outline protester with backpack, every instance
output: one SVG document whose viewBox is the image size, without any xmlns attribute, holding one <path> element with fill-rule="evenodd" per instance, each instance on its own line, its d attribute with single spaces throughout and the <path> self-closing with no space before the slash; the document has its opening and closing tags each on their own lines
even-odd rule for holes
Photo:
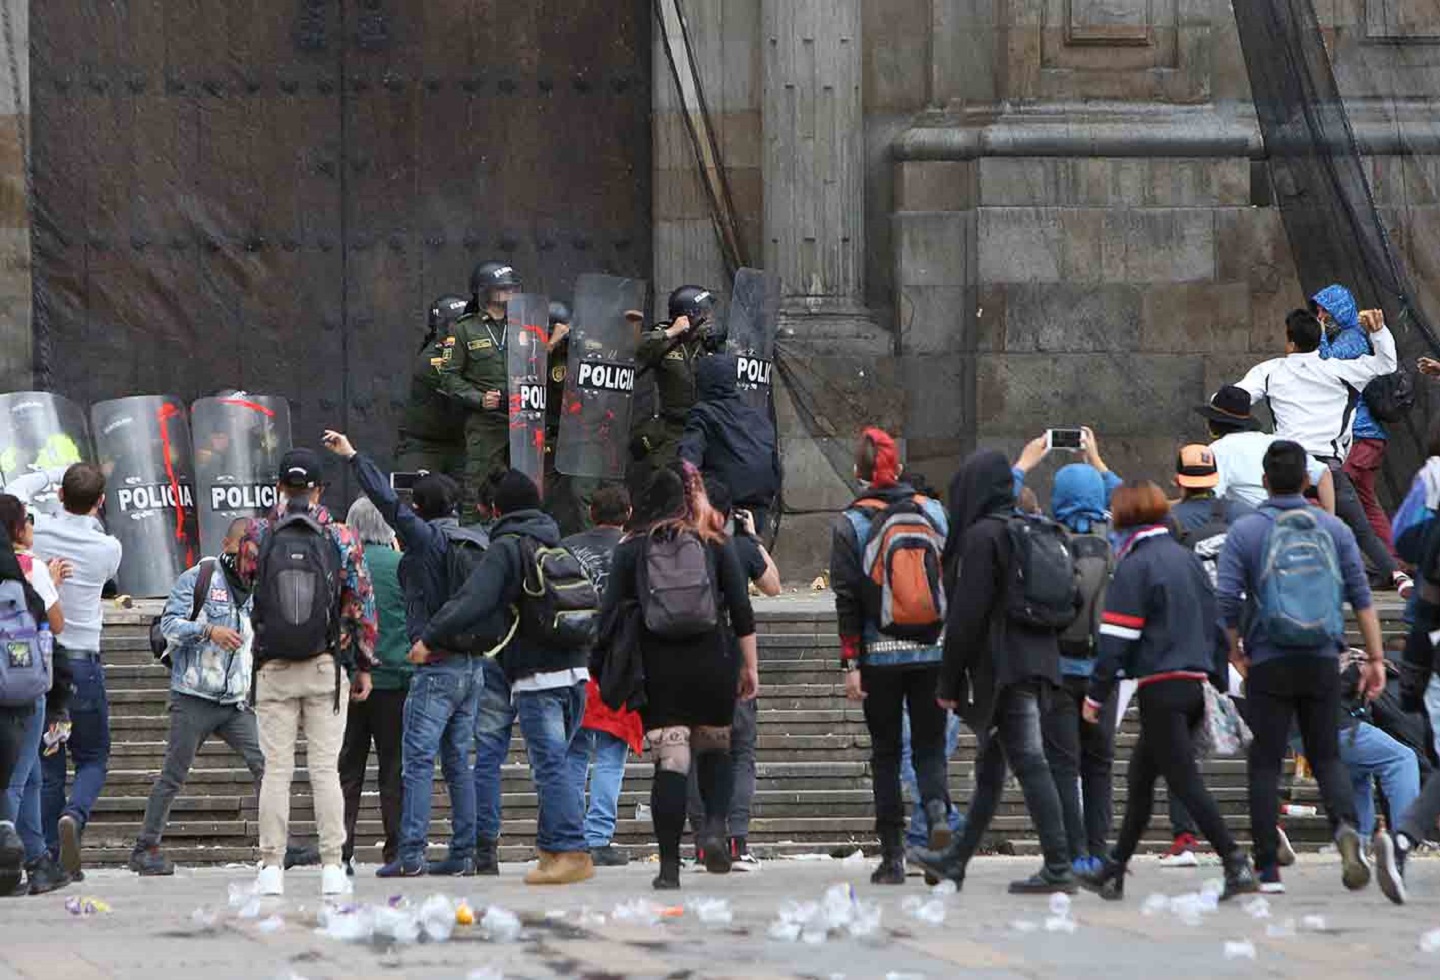
<svg viewBox="0 0 1440 980">
<path fill-rule="evenodd" d="M 1307 480 L 1305 451 L 1299 444 L 1281 439 L 1267 450 L 1264 461 L 1266 484 L 1272 494 L 1257 514 L 1244 517 L 1230 529 L 1220 562 L 1218 595 L 1220 614 L 1230 643 L 1230 661 L 1246 678 L 1248 722 L 1255 736 L 1249 751 L 1249 800 L 1256 861 L 1262 890 L 1281 890 L 1278 862 L 1278 783 L 1292 721 L 1298 718 L 1304 753 L 1317 779 L 1343 865 L 1343 883 L 1353 891 L 1367 885 L 1371 875 L 1358 831 L 1353 789 L 1339 756 L 1336 720 L 1340 707 L 1340 679 L 1336 659 L 1344 646 L 1343 602 L 1350 601 L 1369 655 L 1358 686 L 1363 698 L 1372 698 L 1384 688 L 1383 648 L 1380 627 L 1354 534 L 1336 518 L 1308 505 L 1303 495 Z M 1241 613 L 1247 599 L 1253 606 L 1241 647 Z"/>
<path fill-rule="evenodd" d="M 571 781 L 584 804 L 588 782 L 589 802 L 585 817 L 584 832 L 593 863 L 598 867 L 615 867 L 628 865 L 630 858 L 624 850 L 611 844 L 617 823 L 618 804 L 629 754 L 643 752 L 644 727 L 638 714 L 624 707 L 612 710 L 600 697 L 598 682 L 593 677 L 587 682 L 585 711 L 581 727 L 572 740 L 567 759 Z M 576 557 L 602 597 L 606 589 L 614 551 L 620 543 L 632 513 L 629 495 L 624 487 L 611 485 L 599 488 L 592 497 L 589 514 L 591 529 L 567 537 L 560 543 Z"/>
<path fill-rule="evenodd" d="M 871 740 L 872 784 L 882 861 L 871 876 L 872 883 L 897 885 L 905 883 L 904 807 L 900 779 L 904 718 L 908 707 L 913 762 L 930 831 L 929 846 L 940 851 L 951 843 L 944 752 L 946 714 L 935 702 L 946 608 L 941 565 L 949 524 L 943 506 L 901 479 L 901 466 L 895 441 L 884 431 L 871 427 L 862 433 L 855 456 L 855 474 L 863 491 L 834 524 L 830 565 L 847 699 L 862 703 Z"/>
<path fill-rule="evenodd" d="M 21 644 L 32 654 L 12 669 L 8 658 L 0 662 L 0 736 L 0 786 L 9 786 L 41 695 L 52 692 L 46 710 L 63 714 L 69 686 L 54 683 L 65 671 L 63 656 L 58 650 L 46 651 L 41 642 L 40 625 L 46 621 L 45 603 L 27 579 L 14 552 L 10 532 L 0 522 L 0 637 L 7 643 Z M 26 851 L 12 818 L 0 814 L 0 868 L 0 897 L 14 894 L 21 888 Z"/>
<path fill-rule="evenodd" d="M 745 575 L 733 546 L 705 519 L 703 486 L 697 470 L 682 463 L 684 476 L 669 467 L 657 471 L 637 501 L 633 533 L 615 550 L 602 613 L 602 629 L 594 668 L 605 702 L 614 709 L 626 702 L 639 709 L 657 763 L 651 789 L 651 812 L 660 855 L 659 873 L 652 883 L 657 890 L 679 889 L 680 845 L 686 819 L 687 779 L 693 752 L 705 811 L 705 828 L 698 841 L 710 873 L 727 873 L 732 866 L 724 829 L 731 802 L 733 771 L 729 752 L 736 699 L 754 699 L 759 687 L 754 621 Z M 623 688 L 610 683 L 616 674 L 623 676 Z M 643 678 L 635 671 L 637 655 Z"/>
<path fill-rule="evenodd" d="M 31 895 L 44 894 L 70 884 L 70 877 L 48 851 L 44 838 L 41 801 L 42 781 L 40 759 L 47 727 L 47 692 L 38 697 L 5 796 L 0 801 L 0 816 L 12 816 L 24 845 L 27 885 L 26 892 Z M 49 629 L 52 650 L 54 636 L 63 630 L 64 619 L 56 584 L 65 580 L 71 572 L 70 564 L 58 559 L 47 563 L 39 560 L 30 549 L 33 542 L 33 528 L 25 504 L 11 494 L 0 495 L 0 522 L 9 531 L 17 559 L 29 583 L 45 604 L 46 617 L 38 626 L 39 630 Z M 53 659 L 51 689 L 59 684 L 68 688 L 68 680 L 53 676 Z M 63 726 L 53 721 L 52 735 Z M 9 587 L 19 597 L 18 583 Z"/>
<path fill-rule="evenodd" d="M 427 662 L 416 666 L 404 699 L 401 747 L 402 795 L 397 849 L 376 872 L 379 877 L 412 877 L 428 873 L 438 875 L 499 874 L 494 844 L 477 843 L 476 783 L 467 763 L 475 743 L 475 724 L 480 696 L 486 682 L 483 653 L 504 633 L 503 619 L 498 616 L 474 636 L 448 638 Z M 326 448 L 348 462 L 359 486 L 397 536 L 403 549 L 397 565 L 398 580 L 404 593 L 406 648 L 421 637 L 431 620 L 460 589 L 483 557 L 490 538 L 478 527 L 461 527 L 457 515 L 460 487 L 445 474 L 425 474 L 414 483 L 410 505 L 400 500 L 387 478 L 367 455 L 357 452 L 346 435 L 328 429 L 322 437 Z M 450 799 L 452 838 L 446 859 L 426 864 L 425 851 L 432 807 L 435 760 L 438 754 Z"/>
<path fill-rule="evenodd" d="M 503 614 L 508 629 L 491 653 L 500 657 L 524 738 L 539 802 L 536 843 L 541 861 L 524 879 L 531 885 L 569 884 L 593 877 L 594 865 L 585 843 L 582 808 L 568 775 L 567 759 L 570 743 L 583 719 L 587 673 L 586 658 L 594 637 L 600 600 L 577 558 L 560 546 L 559 530 L 553 518 L 542 511 L 539 490 L 525 474 L 510 469 L 497 485 L 493 506 L 499 517 L 491 532 L 491 547 L 459 592 L 432 619 L 410 653 L 411 662 L 424 664 L 443 648 L 447 638 L 474 633 Z"/>
<path fill-rule="evenodd" d="M 1042 518 L 1014 512 L 1015 484 L 1009 463 L 1001 453 L 985 449 L 969 456 L 950 486 L 950 508 L 955 584 L 950 596 L 938 697 L 942 706 L 958 711 L 979 739 L 974 792 L 963 833 L 944 850 L 911 850 L 911 859 L 935 876 L 962 883 L 965 872 L 993 818 L 1005 788 L 1007 767 L 1015 772 L 1040 842 L 1045 864 L 1037 874 L 1009 885 L 1016 894 L 1073 893 L 1077 888 L 1058 794 L 1044 752 L 1041 728 L 1041 703 L 1059 683 L 1058 633 L 1073 621 L 1078 610 L 1075 573 L 1063 529 Z"/>
<path fill-rule="evenodd" d="M 1070 463 L 1055 474 L 1051 498 L 1053 515 L 1065 530 L 1075 570 L 1080 606 L 1074 621 L 1059 634 L 1061 686 L 1049 700 L 1042 718 L 1046 757 L 1054 777 L 1064 815 L 1073 868 L 1079 873 L 1097 870 L 1106 853 L 1112 820 L 1112 772 L 1114 756 L 1114 724 L 1087 725 L 1081 723 L 1081 711 L 1098 653 L 1100 618 L 1112 566 L 1109 518 L 1110 481 L 1090 463 Z M 1106 704 L 1106 719 L 1114 715 L 1115 703 Z"/>
<path fill-rule="evenodd" d="M 160 633 L 165 644 L 164 659 L 170 669 L 169 726 L 164 767 L 150 794 L 141 831 L 129 859 L 128 868 L 142 876 L 173 875 L 175 866 L 159 847 L 172 804 L 183 787 L 201 747 L 211 736 L 220 738 L 241 756 L 258 786 L 266 770 L 256 717 L 248 704 L 253 676 L 253 630 L 250 617 L 250 587 L 240 579 L 236 558 L 250 519 L 240 518 L 230 524 L 220 557 L 206 558 L 179 576 L 160 616 Z"/>
<path fill-rule="evenodd" d="M 1124 485 L 1115 493 L 1116 569 L 1105 598 L 1098 662 L 1090 679 L 1082 716 L 1088 725 L 1103 725 L 1103 707 L 1114 695 L 1118 674 L 1138 680 L 1141 733 L 1128 769 L 1129 789 L 1124 822 L 1115 846 L 1100 867 L 1081 876 L 1081 883 L 1110 901 L 1122 898 L 1127 867 L 1149 823 L 1156 779 L 1163 775 L 1171 793 L 1181 798 L 1223 860 L 1225 879 L 1221 900 L 1257 890 L 1254 873 L 1201 780 L 1192 733 L 1204 721 L 1207 682 L 1223 690 L 1228 679 L 1212 586 L 1198 559 L 1175 540 L 1164 523 L 1169 507 L 1162 490 L 1151 482 Z"/>
<path fill-rule="evenodd" d="M 294 448 L 281 457 L 276 506 L 267 518 L 252 520 L 241 543 L 238 561 L 241 582 L 252 584 L 255 672 L 253 691 L 265 768 L 259 803 L 261 866 L 257 882 L 257 893 L 272 896 L 284 894 L 283 861 L 288 830 L 297 733 L 302 725 L 307 739 L 307 764 L 320 840 L 322 896 L 345 895 L 352 890 L 341 861 L 345 841 L 344 802 L 338 767 L 349 699 L 363 701 L 369 696 L 378 626 L 373 589 L 361 542 L 351 529 L 334 521 L 320 501 L 323 491 L 321 459 L 312 449 Z M 341 697 L 341 670 L 351 674 L 348 697 Z"/>
</svg>

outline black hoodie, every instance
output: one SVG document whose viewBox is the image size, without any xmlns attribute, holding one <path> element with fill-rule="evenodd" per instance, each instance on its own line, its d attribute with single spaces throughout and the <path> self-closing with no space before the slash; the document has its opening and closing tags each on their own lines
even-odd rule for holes
<svg viewBox="0 0 1440 980">
<path fill-rule="evenodd" d="M 560 532 L 554 519 L 539 510 L 523 510 L 502 516 L 490 530 L 491 546 L 459 592 L 429 620 L 422 637 L 428 647 L 435 650 L 444 646 L 444 638 L 482 632 L 496 614 L 503 615 L 507 631 L 514 620 L 514 609 L 522 599 L 521 593 L 525 570 L 519 544 L 519 537 L 529 537 L 542 546 L 554 547 L 560 544 Z M 586 667 L 586 650 L 560 651 L 529 642 L 518 629 L 500 654 L 502 666 L 511 682 L 536 674 Z"/>
<path fill-rule="evenodd" d="M 769 415 L 747 402 L 737 387 L 737 359 L 734 355 L 718 354 L 699 359 L 696 371 L 697 402 L 689 411 L 679 447 L 679 456 L 707 474 L 715 476 L 725 483 L 737 505 L 769 506 L 780 488 L 780 472 L 775 429 Z"/>
<path fill-rule="evenodd" d="M 1005 456 L 995 450 L 981 450 L 968 458 L 950 485 L 951 528 L 945 559 L 946 578 L 951 598 L 946 625 L 945 651 L 939 690 L 942 698 L 959 701 L 959 712 L 973 730 L 984 733 L 989 728 L 996 695 L 1004 688 L 1039 678 L 1059 683 L 1059 650 L 1055 631 L 1027 629 L 1009 621 L 1005 613 L 1005 590 L 1010 579 L 1011 546 L 1006 520 L 1014 508 L 1013 474 Z"/>
</svg>

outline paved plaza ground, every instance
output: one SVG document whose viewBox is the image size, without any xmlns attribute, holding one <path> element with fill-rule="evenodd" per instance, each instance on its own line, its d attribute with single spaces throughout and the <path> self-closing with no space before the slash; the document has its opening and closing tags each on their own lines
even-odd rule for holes
<svg viewBox="0 0 1440 980">
<path fill-rule="evenodd" d="M 522 978 L 635 978 L 809 977 L 824 978 L 1061 977 L 1191 977 L 1240 976 L 1370 977 L 1435 976 L 1440 954 L 1421 951 L 1421 936 L 1440 927 L 1440 861 L 1415 862 L 1412 905 L 1397 910 L 1374 887 L 1355 897 L 1342 891 L 1336 859 L 1315 855 L 1287 873 L 1288 895 L 1269 898 L 1269 918 L 1256 918 L 1236 901 L 1187 924 L 1171 909 L 1145 914 L 1147 897 L 1197 892 L 1219 869 L 1161 870 L 1153 859 L 1137 860 L 1125 903 L 1112 905 L 1082 893 L 1069 909 L 1075 927 L 1047 927 L 1048 899 L 1008 897 L 1004 883 L 1035 868 L 1031 859 L 989 858 L 976 861 L 963 893 L 942 899 L 944 924 L 929 924 L 904 907 L 907 897 L 932 899 L 917 879 L 905 888 L 877 888 L 868 884 L 868 865 L 830 861 L 775 861 L 754 872 L 719 878 L 687 872 L 682 892 L 660 895 L 649 888 L 653 864 L 605 870 L 585 885 L 556 890 L 526 888 L 522 866 L 506 866 L 501 879 L 420 879 L 384 883 L 362 868 L 354 902 L 383 904 L 399 893 L 417 904 L 435 893 L 469 897 L 480 915 L 492 902 L 517 914 L 525 925 L 516 941 L 492 942 L 480 926 L 458 927 L 449 942 L 397 946 L 388 940 L 355 945 L 317 934 L 318 872 L 291 871 L 285 900 L 269 900 L 249 919 L 228 904 L 228 886 L 251 882 L 249 868 L 183 870 L 171 879 L 140 879 L 120 870 L 95 871 L 83 885 L 41 898 L 0 900 L 0 978 L 278 978 L 365 977 Z M 822 944 L 780 941 L 769 934 L 787 900 L 817 901 L 837 882 L 852 885 L 857 899 L 882 908 L 879 933 L 860 939 L 834 935 Z M 734 917 L 729 924 L 705 924 L 693 906 L 657 924 L 613 921 L 615 906 L 640 899 L 678 907 L 701 898 L 726 899 Z M 102 898 L 113 910 L 82 917 L 67 912 L 66 901 L 79 896 Z"/>
</svg>

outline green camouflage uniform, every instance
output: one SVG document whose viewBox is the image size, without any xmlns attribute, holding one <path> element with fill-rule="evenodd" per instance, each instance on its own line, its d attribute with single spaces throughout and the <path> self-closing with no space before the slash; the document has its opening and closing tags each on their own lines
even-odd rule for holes
<svg viewBox="0 0 1440 980">
<path fill-rule="evenodd" d="M 446 474 L 461 483 L 464 479 L 466 411 L 460 403 L 446 395 L 442 388 L 444 364 L 454 337 L 436 334 L 421 350 L 416 360 L 408 400 L 399 430 L 397 444 L 397 469 L 403 472 L 426 471 Z"/>
<path fill-rule="evenodd" d="M 465 457 L 462 523 L 477 523 L 480 519 L 476 507 L 482 485 L 493 471 L 507 469 L 509 463 L 508 381 L 505 341 L 506 323 L 483 312 L 462 317 L 453 327 L 453 341 L 448 348 L 448 357 L 441 371 L 442 391 L 462 404 L 467 412 L 464 427 Z M 483 407 L 484 392 L 500 391 L 500 405 L 491 411 Z"/>
<path fill-rule="evenodd" d="M 683 434 L 689 410 L 696 401 L 695 363 L 704 355 L 703 343 L 695 330 L 683 338 L 667 338 L 665 331 L 670 324 L 662 322 L 641 335 L 637 353 L 639 369 L 652 371 L 657 388 L 659 403 L 658 418 L 641 420 L 637 425 L 637 435 L 648 443 L 648 453 L 633 465 L 632 483 L 640 487 L 654 471 L 670 464 L 677 457 L 679 440 Z"/>
</svg>

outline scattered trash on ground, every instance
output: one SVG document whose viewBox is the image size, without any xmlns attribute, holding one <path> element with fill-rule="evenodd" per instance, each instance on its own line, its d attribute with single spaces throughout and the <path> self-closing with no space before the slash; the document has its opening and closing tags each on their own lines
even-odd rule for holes
<svg viewBox="0 0 1440 980">
<path fill-rule="evenodd" d="M 874 936 L 880 929 L 882 911 L 877 904 L 859 901 L 851 884 L 837 884 L 828 889 L 819 903 L 788 900 L 779 909 L 777 919 L 767 931 L 770 938 L 785 942 L 801 941 L 813 945 L 822 944 L 833 936 L 845 935 L 858 939 Z"/>
<path fill-rule="evenodd" d="M 1317 932 L 1326 932 L 1326 921 L 1324 917 L 1320 915 L 1313 914 L 1304 916 L 1300 919 L 1300 927 L 1302 931 Z"/>
<path fill-rule="evenodd" d="M 946 907 L 942 898 L 934 898 L 924 899 L 914 894 L 906 897 L 902 903 L 902 910 L 911 917 L 925 924 L 933 926 L 939 926 L 944 924 L 946 917 Z"/>
<path fill-rule="evenodd" d="M 1015 931 L 1023 934 L 1027 934 L 1035 932 L 1040 928 L 1039 924 L 1031 920 L 1019 919 L 1011 920 L 1010 928 Z"/>
<path fill-rule="evenodd" d="M 256 923 L 256 929 L 262 934 L 272 934 L 282 930 L 285 925 L 284 919 L 278 915 L 273 915 Z"/>
<path fill-rule="evenodd" d="M 1059 932 L 1072 935 L 1078 928 L 1078 923 L 1071 917 L 1071 908 L 1072 904 L 1070 896 L 1062 893 L 1055 893 L 1050 896 L 1049 907 L 1051 914 L 1044 922 L 1044 927 L 1047 932 Z"/>
<path fill-rule="evenodd" d="M 931 888 L 931 894 L 936 897 L 944 898 L 953 896 L 958 894 L 959 888 L 957 883 L 952 879 L 944 879 Z"/>
<path fill-rule="evenodd" d="M 1420 951 L 1428 954 L 1433 953 L 1440 952 L 1440 929 L 1434 929 L 1426 932 L 1422 934 L 1419 940 L 1418 947 Z"/>
<path fill-rule="evenodd" d="M 103 900 L 89 896 L 77 897 L 71 897 L 65 900 L 64 907 L 73 916 L 89 916 L 108 913 L 112 911 L 111 906 Z"/>
<path fill-rule="evenodd" d="M 1246 940 L 1228 941 L 1224 943 L 1223 953 L 1226 960 L 1241 959 L 1255 960 L 1257 954 L 1253 942 Z"/>
<path fill-rule="evenodd" d="M 857 867 L 864 866 L 868 863 L 863 851 L 858 848 L 854 852 L 841 859 L 840 863 L 844 866 L 851 867 Z"/>
<path fill-rule="evenodd" d="M 510 943 L 519 938 L 522 928 L 521 920 L 512 911 L 493 905 L 488 907 L 480 921 L 481 929 L 490 940 L 497 943 Z"/>
<path fill-rule="evenodd" d="M 708 898 L 700 897 L 686 903 L 687 910 L 697 918 L 702 924 L 713 926 L 729 925 L 733 922 L 734 916 L 728 900 L 716 898 Z"/>
<path fill-rule="evenodd" d="M 1273 922 L 1267 924 L 1266 931 L 1267 938 L 1274 939 L 1288 939 L 1293 938 L 1297 935 L 1296 920 L 1292 918 L 1288 918 L 1279 923 Z"/>
<path fill-rule="evenodd" d="M 497 968 L 487 966 L 472 970 L 466 975 L 466 980 L 504 980 L 504 973 Z"/>
<path fill-rule="evenodd" d="M 455 911 L 455 921 L 457 925 L 470 926 L 475 924 L 475 917 L 474 912 L 466 900 L 461 900 L 457 905 Z"/>
<path fill-rule="evenodd" d="M 191 914 L 190 922 L 197 931 L 209 930 L 215 928 L 219 920 L 218 913 L 214 910 L 204 906 L 196 908 Z"/>
<path fill-rule="evenodd" d="M 1271 917 L 1270 905 L 1267 899 L 1257 895 L 1246 901 L 1242 907 L 1243 911 L 1252 918 L 1258 920 L 1267 919 Z"/>
<path fill-rule="evenodd" d="M 611 919 L 617 923 L 637 925 L 654 925 L 658 923 L 661 917 L 661 909 L 653 903 L 639 898 L 615 906 L 611 913 Z"/>
</svg>

